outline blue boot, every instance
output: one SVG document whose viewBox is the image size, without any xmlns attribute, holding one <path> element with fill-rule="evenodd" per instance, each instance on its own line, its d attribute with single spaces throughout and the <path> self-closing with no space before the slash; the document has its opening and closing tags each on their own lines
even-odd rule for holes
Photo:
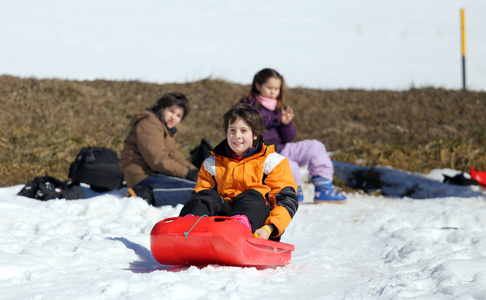
<svg viewBox="0 0 486 300">
<path fill-rule="evenodd" d="M 297 188 L 297 193 L 296 193 L 299 204 L 301 202 L 303 202 L 304 198 L 304 194 L 302 189 L 299 185 Z"/>
<path fill-rule="evenodd" d="M 347 197 L 333 190 L 332 185 L 332 181 L 324 178 L 320 176 L 312 176 L 312 182 L 315 186 L 315 192 L 314 203 L 318 204 L 319 203 L 345 203 Z"/>
</svg>

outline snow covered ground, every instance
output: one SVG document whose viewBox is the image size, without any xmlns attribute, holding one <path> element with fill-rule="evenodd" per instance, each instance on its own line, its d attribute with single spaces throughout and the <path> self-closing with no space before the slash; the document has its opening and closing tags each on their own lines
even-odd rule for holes
<svg viewBox="0 0 486 300">
<path fill-rule="evenodd" d="M 444 174 L 453 175 L 459 173 L 452 170 L 436 170 L 429 175 L 409 173 L 389 168 L 379 169 L 385 176 L 389 193 L 399 193 L 402 187 L 420 185 L 419 191 L 428 191 L 429 197 L 425 199 L 402 198 L 348 194 L 348 204 L 312 204 L 313 188 L 308 182 L 304 184 L 305 200 L 283 237 L 283 242 L 295 244 L 291 265 L 264 269 L 232 267 L 212 265 L 205 267 L 177 267 L 162 265 L 156 262 L 150 252 L 150 231 L 157 222 L 165 218 L 177 216 L 182 206 L 154 208 L 140 198 L 126 198 L 123 190 L 102 194 L 93 193 L 85 187 L 89 199 L 40 201 L 15 195 L 24 185 L 0 188 L 0 299 L 286 299 L 401 299 L 409 297 L 415 299 L 484 299 L 486 295 L 486 196 L 483 188 L 458 186 L 441 183 Z M 336 162 L 336 171 L 344 178 L 361 167 Z"/>
<path fill-rule="evenodd" d="M 430 174 L 413 174 L 385 167 L 379 169 L 387 183 L 382 187 L 383 197 L 349 193 L 346 205 L 311 205 L 313 188 L 307 183 L 303 186 L 307 202 L 301 205 L 282 241 L 296 245 L 290 266 L 263 269 L 216 266 L 179 268 L 157 264 L 151 255 L 149 237 L 152 226 L 162 219 L 178 215 L 182 206 L 154 208 L 137 198 L 125 198 L 123 190 L 106 194 L 91 193 L 87 199 L 39 201 L 17 196 L 23 185 L 0 188 L 0 299 L 405 299 L 486 299 L 486 196 L 483 188 L 442 184 L 443 174 L 456 175 L 455 170 L 436 170 Z M 486 2 L 477 0 L 275 1 L 114 1 L 17 0 L 3 2 L 0 11 L 0 74 L 44 78 L 141 80 L 161 83 L 192 81 L 210 76 L 247 84 L 258 69 L 269 66 L 283 72 L 290 86 L 324 88 L 407 89 L 411 87 L 432 86 L 458 90 L 461 86 L 459 8 L 466 8 L 468 88 L 486 91 Z M 344 180 L 360 167 L 336 162 L 336 174 Z"/>
</svg>

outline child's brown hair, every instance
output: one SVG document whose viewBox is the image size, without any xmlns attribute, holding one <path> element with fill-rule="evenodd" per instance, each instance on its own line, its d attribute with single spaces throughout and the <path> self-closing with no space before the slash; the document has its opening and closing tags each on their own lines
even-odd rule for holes
<svg viewBox="0 0 486 300">
<path fill-rule="evenodd" d="M 273 69 L 265 68 L 256 73 L 253 80 L 250 92 L 245 99 L 256 98 L 260 93 L 256 86 L 257 84 L 261 86 L 265 83 L 268 79 L 273 78 L 279 79 L 281 82 L 280 90 L 279 94 L 277 98 L 277 106 L 275 110 L 276 113 L 280 112 L 285 106 L 284 102 L 285 100 L 285 81 L 284 77 L 280 73 Z"/>
<path fill-rule="evenodd" d="M 227 134 L 229 125 L 234 123 L 239 117 L 251 128 L 253 136 L 257 136 L 257 140 L 262 140 L 265 132 L 265 128 L 264 124 L 263 119 L 260 113 L 249 105 L 242 103 L 237 103 L 226 112 L 223 117 L 223 129 L 226 136 Z"/>
<path fill-rule="evenodd" d="M 173 105 L 176 105 L 182 108 L 183 108 L 184 112 L 182 118 L 183 119 L 188 115 L 189 111 L 189 104 L 188 100 L 184 94 L 177 92 L 171 92 L 173 93 L 168 93 L 164 95 L 158 100 L 157 101 L 152 108 L 152 110 L 157 112 L 161 109 L 164 109 Z"/>
</svg>

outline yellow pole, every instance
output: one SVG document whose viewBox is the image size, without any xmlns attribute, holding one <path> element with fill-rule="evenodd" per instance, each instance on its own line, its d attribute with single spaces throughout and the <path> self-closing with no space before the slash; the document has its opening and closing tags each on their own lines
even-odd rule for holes
<svg viewBox="0 0 486 300">
<path fill-rule="evenodd" d="M 462 52 L 462 72 L 463 86 L 463 90 L 467 89 L 466 88 L 466 76 L 465 59 L 466 55 L 465 38 L 465 13 L 464 9 L 461 9 L 461 32 Z"/>
</svg>

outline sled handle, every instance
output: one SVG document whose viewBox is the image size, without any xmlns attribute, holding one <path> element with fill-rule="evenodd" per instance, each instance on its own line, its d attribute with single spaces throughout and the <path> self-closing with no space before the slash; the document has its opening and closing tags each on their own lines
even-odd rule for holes
<svg viewBox="0 0 486 300">
<path fill-rule="evenodd" d="M 178 218 L 180 217 L 171 217 L 169 218 L 164 219 L 160 222 L 167 223 L 171 222 Z"/>
<path fill-rule="evenodd" d="M 188 235 L 196 225 L 203 217 L 207 216 L 205 213 L 204 215 L 198 218 L 198 219 L 193 225 L 187 232 L 184 232 L 184 235 L 187 239 Z"/>
</svg>

